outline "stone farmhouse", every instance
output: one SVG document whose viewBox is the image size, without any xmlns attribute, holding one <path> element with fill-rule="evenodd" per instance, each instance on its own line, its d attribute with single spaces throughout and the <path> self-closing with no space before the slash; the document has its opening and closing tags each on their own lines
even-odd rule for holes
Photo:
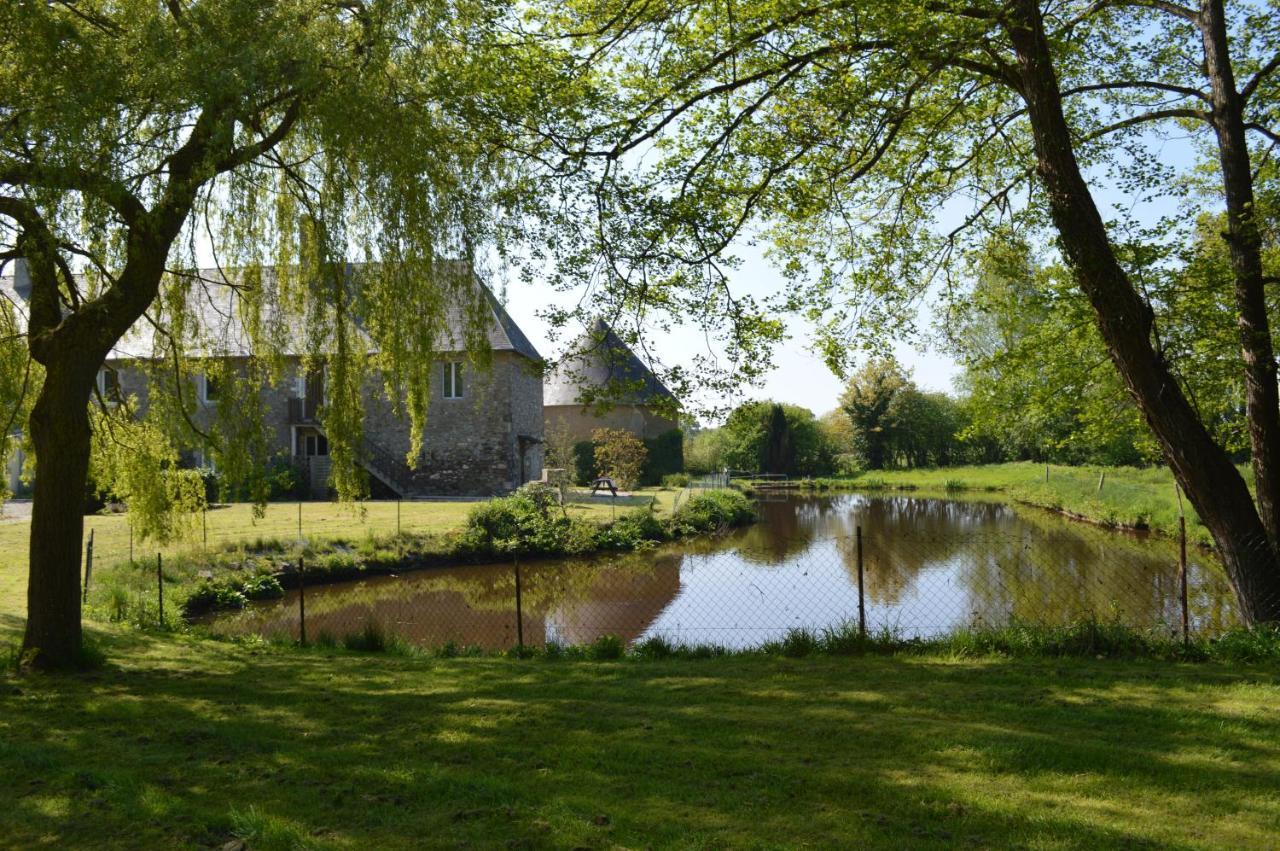
<svg viewBox="0 0 1280 851">
<path fill-rule="evenodd" d="M 364 436 L 358 459 L 368 472 L 374 497 L 485 496 L 508 492 L 542 475 L 543 413 L 542 358 L 487 286 L 462 263 L 451 263 L 445 273 L 469 277 L 475 297 L 450 309 L 433 377 L 424 444 L 413 468 L 405 461 L 410 447 L 410 422 L 386 397 L 379 379 L 371 376 L 364 389 Z M 284 379 L 260 391 L 263 420 L 274 454 L 292 458 L 313 498 L 327 495 L 330 468 L 328 440 L 324 430 L 325 368 L 303 371 L 303 344 L 286 344 Z M 217 420 L 221 394 L 214 374 L 231 369 L 241 374 L 253 353 L 234 302 L 238 295 L 218 270 L 204 269 L 196 271 L 191 302 L 202 314 L 202 326 L 213 331 L 190 355 L 193 371 L 194 423 L 201 428 Z M 107 360 L 99 377 L 99 388 L 107 397 L 136 397 L 141 411 L 148 405 L 147 375 L 139 366 L 156 352 L 146 328 L 126 336 Z M 471 363 L 461 342 L 478 331 L 484 335 L 492 352 L 491 362 L 483 367 Z M 0 288 L 21 302 L 23 284 L 21 267 L 13 278 L 0 279 Z M 200 451 L 190 452 L 192 464 L 203 464 Z M 217 369 L 199 370 L 214 359 L 221 361 Z"/>
</svg>

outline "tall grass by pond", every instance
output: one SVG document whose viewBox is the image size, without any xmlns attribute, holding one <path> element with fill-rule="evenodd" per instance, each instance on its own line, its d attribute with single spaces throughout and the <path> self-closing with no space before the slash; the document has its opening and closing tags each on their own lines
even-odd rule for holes
<svg viewBox="0 0 1280 851">
<path fill-rule="evenodd" d="M 497 651 L 477 645 L 463 645 L 450 641 L 435 647 L 423 647 L 389 633 L 376 621 L 368 621 L 362 629 L 339 636 L 321 632 L 315 643 L 322 648 L 426 658 L 493 657 L 582 661 L 692 659 L 750 656 L 775 656 L 788 658 L 860 656 L 929 656 L 973 659 L 995 657 L 1033 659 L 1074 658 L 1133 660 L 1141 659 L 1191 663 L 1280 664 L 1280 626 L 1235 627 L 1213 638 L 1201 636 L 1180 637 L 1164 629 L 1142 629 L 1086 616 L 1068 624 L 1053 626 L 1013 621 L 1003 626 L 971 627 L 932 637 L 907 636 L 888 627 L 864 632 L 851 620 L 825 629 L 793 628 L 780 638 L 745 648 L 709 643 L 688 644 L 658 634 L 628 646 L 615 635 L 603 635 L 590 643 L 526 645 Z M 232 640 L 252 644 L 262 639 L 250 636 Z M 270 643 L 296 647 L 291 641 L 276 641 Z"/>
</svg>

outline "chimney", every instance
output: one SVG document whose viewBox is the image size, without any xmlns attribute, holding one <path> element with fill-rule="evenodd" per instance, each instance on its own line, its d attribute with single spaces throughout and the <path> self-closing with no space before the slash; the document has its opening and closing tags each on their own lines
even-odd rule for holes
<svg viewBox="0 0 1280 851">
<path fill-rule="evenodd" d="M 16 295 L 23 301 L 29 301 L 32 290 L 32 283 L 27 260 L 24 258 L 17 258 L 14 263 L 14 290 Z"/>
</svg>

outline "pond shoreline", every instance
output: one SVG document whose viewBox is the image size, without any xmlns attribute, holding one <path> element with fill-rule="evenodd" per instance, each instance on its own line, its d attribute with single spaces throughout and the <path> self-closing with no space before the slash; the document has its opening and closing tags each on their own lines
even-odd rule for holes
<svg viewBox="0 0 1280 851">
<path fill-rule="evenodd" d="M 886 494 L 914 496 L 920 498 L 995 502 L 1015 508 L 1028 508 L 1065 518 L 1074 522 L 1129 535 L 1154 537 L 1169 541 L 1177 541 L 1177 535 L 1145 522 L 1131 523 L 1095 516 L 1056 505 L 1016 496 L 1009 493 L 1008 488 L 993 486 L 974 486 L 938 488 L 911 484 L 874 484 L 858 485 L 855 479 L 846 484 L 836 481 L 835 480 L 794 480 L 764 485 L 730 483 L 736 488 L 754 499 L 761 493 L 782 493 L 794 495 L 829 495 Z M 1216 549 L 1211 543 L 1188 539 L 1188 544 L 1204 552 L 1215 553 Z M 972 500 L 975 495 L 988 496 L 988 500 Z"/>
<path fill-rule="evenodd" d="M 181 605 L 182 617 L 187 621 L 213 614 L 240 609 L 249 602 L 274 599 L 302 585 L 317 587 L 367 578 L 422 571 L 512 563 L 536 563 L 565 558 L 588 558 L 629 553 L 715 537 L 759 521 L 759 513 L 746 504 L 746 495 L 733 491 L 724 493 L 731 500 L 711 498 L 715 491 L 697 495 L 710 497 L 709 510 L 694 509 L 687 517 L 678 512 L 661 520 L 649 513 L 621 517 L 594 530 L 591 547 L 562 551 L 536 537 L 519 543 L 511 541 L 468 542 L 464 532 L 419 541 L 444 545 L 437 548 L 405 548 L 396 540 L 397 551 L 380 550 L 360 559 L 347 545 L 331 542 L 323 555 L 300 553 L 297 560 L 283 560 L 266 569 L 247 570 L 230 563 L 223 577 L 204 576 Z M 532 547 L 535 540 L 543 549 L 517 549 L 508 545 Z M 689 497 L 688 507 L 699 497 Z M 333 564 L 336 558 L 346 563 Z"/>
</svg>

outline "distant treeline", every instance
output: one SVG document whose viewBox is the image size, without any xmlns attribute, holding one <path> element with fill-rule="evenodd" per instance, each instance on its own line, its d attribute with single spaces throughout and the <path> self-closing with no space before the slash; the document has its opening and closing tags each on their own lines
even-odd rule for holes
<svg viewBox="0 0 1280 851">
<path fill-rule="evenodd" d="M 1142 444 L 1143 433 L 1136 428 L 1131 435 L 1090 444 L 1077 439 L 1080 422 L 1065 417 L 1055 422 L 1018 417 L 1015 411 L 1006 411 L 1003 418 L 990 411 L 981 411 L 979 398 L 921 390 L 896 361 L 876 359 L 852 377 L 835 409 L 819 417 L 804 407 L 769 401 L 751 401 L 734 409 L 721 427 L 685 429 L 684 464 L 691 474 L 726 469 L 804 476 L 853 475 L 868 469 L 900 469 L 1032 460 L 1064 464 L 1140 464 L 1149 460 L 1151 449 Z"/>
</svg>

